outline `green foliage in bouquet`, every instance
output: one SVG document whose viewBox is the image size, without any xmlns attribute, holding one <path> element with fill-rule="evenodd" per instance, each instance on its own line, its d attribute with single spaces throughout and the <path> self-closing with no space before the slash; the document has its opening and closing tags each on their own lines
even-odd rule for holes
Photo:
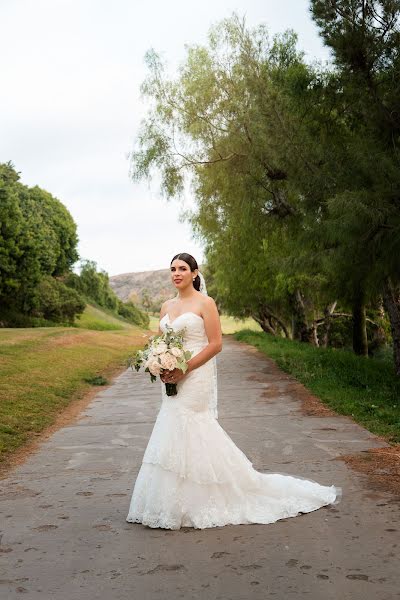
<svg viewBox="0 0 400 600">
<path fill-rule="evenodd" d="M 172 370 L 176 368 L 180 369 L 184 374 L 187 370 L 188 366 L 187 361 L 192 357 L 192 352 L 184 349 L 184 338 L 185 328 L 178 331 L 167 325 L 165 333 L 156 335 L 151 337 L 143 350 L 139 350 L 133 357 L 129 357 L 128 361 L 128 365 L 138 371 L 144 364 L 145 372 L 149 373 L 152 382 L 156 381 L 158 375 L 165 371 Z M 166 383 L 166 389 L 167 395 L 176 395 L 177 391 L 176 384 Z"/>
</svg>

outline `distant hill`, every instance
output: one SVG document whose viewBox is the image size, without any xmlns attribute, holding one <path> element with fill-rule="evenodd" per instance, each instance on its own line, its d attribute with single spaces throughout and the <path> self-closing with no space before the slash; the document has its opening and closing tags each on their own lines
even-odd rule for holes
<svg viewBox="0 0 400 600">
<path fill-rule="evenodd" d="M 151 311 L 158 311 L 161 305 L 165 300 L 176 296 L 176 292 L 170 278 L 170 269 L 162 269 L 160 270 L 126 273 L 109 277 L 110 286 L 121 300 L 126 302 L 130 299 L 141 306 Z M 143 300 L 146 295 L 150 301 L 148 307 Z M 200 264 L 199 268 L 202 268 Z"/>
<path fill-rule="evenodd" d="M 147 292 L 148 297 L 154 302 L 159 302 L 160 304 L 167 299 L 176 295 L 175 290 L 170 280 L 170 273 L 169 269 L 160 269 L 162 270 L 126 273 L 110 277 L 110 285 L 116 294 L 121 300 L 126 301 L 131 298 L 133 301 L 141 303 L 143 292 Z"/>
</svg>

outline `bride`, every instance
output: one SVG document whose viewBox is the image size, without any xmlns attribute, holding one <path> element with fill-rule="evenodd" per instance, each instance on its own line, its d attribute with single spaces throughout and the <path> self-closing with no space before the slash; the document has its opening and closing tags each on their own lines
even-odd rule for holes
<svg viewBox="0 0 400 600">
<path fill-rule="evenodd" d="M 277 473 L 267 474 L 256 471 L 249 460 L 220 425 L 217 419 L 216 355 L 222 350 L 222 338 L 219 314 L 214 300 L 208 296 L 196 261 L 190 254 L 180 253 L 173 258 L 170 265 L 172 281 L 179 294 L 162 305 L 160 316 L 160 333 L 166 330 L 167 325 L 178 331 L 184 329 L 185 348 L 193 352 L 186 374 L 178 369 L 162 374 L 162 381 L 177 383 L 178 394 L 168 397 L 162 384 L 162 403 L 153 428 L 133 490 L 127 521 L 155 528 L 178 529 L 182 527 L 207 528 L 232 524 L 267 523 L 309 512 L 338 501 L 342 488 L 321 485 L 316 482 Z"/>
</svg>

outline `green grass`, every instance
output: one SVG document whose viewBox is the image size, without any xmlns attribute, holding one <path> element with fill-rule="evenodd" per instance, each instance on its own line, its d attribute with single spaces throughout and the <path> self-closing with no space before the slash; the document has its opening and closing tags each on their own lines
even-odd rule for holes
<svg viewBox="0 0 400 600">
<path fill-rule="evenodd" d="M 129 355 L 143 344 L 147 336 L 143 330 L 133 326 L 122 324 L 117 330 L 108 315 L 101 316 L 93 307 L 86 312 L 89 316 L 95 314 L 97 322 L 112 323 L 114 331 L 97 331 L 73 327 L 0 329 L 0 462 L 4 461 L 10 453 L 32 439 L 46 427 L 53 423 L 56 417 L 73 399 L 82 397 L 92 385 L 103 385 L 117 371 L 123 368 Z"/>
<path fill-rule="evenodd" d="M 282 370 L 292 374 L 327 405 L 338 413 L 349 416 L 375 434 L 384 436 L 389 442 L 400 443 L 400 382 L 394 371 L 391 354 L 383 352 L 379 358 L 367 358 L 360 357 L 349 351 L 332 349 L 316 348 L 311 345 L 274 337 L 263 332 L 256 332 L 248 330 L 243 330 L 235 334 L 236 339 L 253 345 L 275 361 Z"/>
<path fill-rule="evenodd" d="M 88 304 L 85 309 L 85 310 L 76 320 L 76 326 L 80 328 L 101 331 L 112 331 L 121 330 L 129 328 L 129 324 L 124 320 L 117 317 L 107 312 L 92 305 Z"/>
<path fill-rule="evenodd" d="M 149 329 L 154 332 L 157 331 L 158 331 L 159 322 L 159 318 L 155 316 L 151 315 L 149 315 L 150 320 Z"/>
<path fill-rule="evenodd" d="M 261 328 L 252 318 L 248 318 L 243 320 L 236 319 L 232 317 L 225 315 L 221 315 L 220 320 L 223 334 L 232 334 L 237 332 L 245 328 L 247 330 L 256 331 L 262 332 Z"/>
</svg>

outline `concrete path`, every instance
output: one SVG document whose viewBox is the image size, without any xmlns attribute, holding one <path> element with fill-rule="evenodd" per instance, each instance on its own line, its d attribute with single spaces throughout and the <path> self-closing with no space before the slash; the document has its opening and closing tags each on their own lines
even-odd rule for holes
<svg viewBox="0 0 400 600">
<path fill-rule="evenodd" d="M 58 431 L 40 446 L 39 450 L 1 482 L 0 523 L 0 598 L 10 600 L 18 598 L 64 600 L 112 600 L 219 599 L 224 600 L 308 598 L 313 599 L 390 600 L 400 598 L 399 537 L 399 503 L 387 493 L 369 490 L 366 479 L 347 468 L 343 461 L 335 460 L 338 455 L 384 445 L 381 441 L 343 416 L 304 417 L 298 397 L 301 389 L 293 379 L 277 370 L 265 357 L 253 349 L 226 338 L 223 352 L 219 356 L 219 422 L 252 461 L 256 470 L 286 473 L 310 478 L 324 484 L 335 484 L 344 488 L 341 504 L 268 525 L 240 525 L 201 530 L 186 528 L 176 531 L 152 529 L 125 521 L 133 485 L 160 405 L 159 384 L 151 384 L 144 375 L 127 371 L 117 378 L 114 385 L 98 394 L 78 421 Z"/>
</svg>

